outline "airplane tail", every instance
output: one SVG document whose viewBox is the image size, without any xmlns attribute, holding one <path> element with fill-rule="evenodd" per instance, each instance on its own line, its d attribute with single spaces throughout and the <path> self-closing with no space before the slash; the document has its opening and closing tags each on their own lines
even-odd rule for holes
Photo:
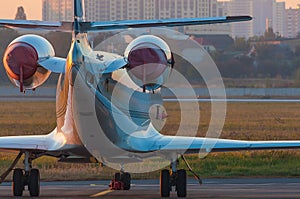
<svg viewBox="0 0 300 199">
<path fill-rule="evenodd" d="M 85 17 L 84 4 L 84 0 L 74 0 L 74 29 L 75 35 L 76 35 L 81 32 L 80 24 L 85 21 Z"/>
<path fill-rule="evenodd" d="M 85 21 L 85 13 L 84 0 L 74 0 L 74 21 L 82 22 Z"/>
<path fill-rule="evenodd" d="M 248 16 L 228 16 L 220 17 L 198 18 L 172 19 L 145 20 L 138 20 L 116 21 L 109 21 L 89 22 L 85 21 L 85 11 L 84 0 L 74 0 L 74 23 L 70 22 L 49 22 L 43 21 L 10 20 L 0 20 L 0 27 L 15 28 L 32 29 L 36 29 L 51 30 L 61 32 L 70 32 L 81 33 L 93 31 L 108 31 L 117 29 L 138 28 L 163 27 L 185 26 L 192 25 L 203 25 L 208 24 L 227 23 L 247 21 L 252 20 L 252 17 Z"/>
</svg>

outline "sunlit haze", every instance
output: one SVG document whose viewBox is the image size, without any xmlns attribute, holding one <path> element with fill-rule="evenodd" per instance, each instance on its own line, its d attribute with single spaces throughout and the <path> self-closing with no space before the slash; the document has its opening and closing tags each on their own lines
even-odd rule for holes
<svg viewBox="0 0 300 199">
<path fill-rule="evenodd" d="M 42 18 L 42 0 L 8 0 L 6 1 L 2 0 L 2 2 L 0 8 L 0 18 L 5 19 L 14 19 L 17 11 L 17 7 L 22 6 L 24 7 L 26 15 L 27 15 L 27 19 L 36 20 L 41 20 Z M 287 8 L 290 7 L 296 7 L 298 3 L 299 4 L 300 4 L 299 0 L 286 0 L 287 4 Z"/>
<path fill-rule="evenodd" d="M 14 19 L 17 12 L 17 7 L 22 6 L 24 7 L 26 15 L 27 15 L 27 19 L 31 19 L 40 20 L 42 19 L 42 0 L 5 0 L 7 1 L 2 0 L 0 8 L 0 18 L 5 19 Z"/>
</svg>

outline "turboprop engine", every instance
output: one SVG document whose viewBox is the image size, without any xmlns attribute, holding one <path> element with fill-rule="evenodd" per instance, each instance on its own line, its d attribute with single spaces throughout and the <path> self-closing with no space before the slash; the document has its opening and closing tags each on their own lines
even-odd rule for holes
<svg viewBox="0 0 300 199">
<path fill-rule="evenodd" d="M 3 61 L 5 69 L 9 78 L 13 84 L 20 88 L 20 92 L 27 90 L 34 89 L 39 86 L 43 84 L 48 78 L 51 73 L 52 72 L 48 70 L 39 65 L 38 62 L 44 59 L 55 56 L 54 50 L 51 44 L 44 38 L 40 36 L 36 35 L 26 35 L 19 37 L 12 41 L 7 48 L 4 54 Z"/>
<path fill-rule="evenodd" d="M 127 47 L 124 54 L 125 58 L 127 58 L 129 65 L 127 72 L 132 80 L 136 84 L 145 90 L 152 91 L 161 87 L 167 80 L 169 76 L 174 63 L 173 55 L 167 43 L 158 37 L 150 35 L 145 35 L 137 38 L 130 43 Z"/>
</svg>

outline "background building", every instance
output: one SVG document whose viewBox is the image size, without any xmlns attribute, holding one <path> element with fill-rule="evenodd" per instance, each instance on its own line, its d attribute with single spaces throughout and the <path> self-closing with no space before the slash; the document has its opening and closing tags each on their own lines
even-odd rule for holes
<svg viewBox="0 0 300 199">
<path fill-rule="evenodd" d="M 87 14 L 87 20 L 97 21 L 114 20 L 122 20 L 145 19 L 154 19 L 177 18 L 205 17 L 218 16 L 218 5 L 217 0 L 85 0 L 85 7 Z M 73 4 L 73 0 L 43 0 L 43 20 L 60 21 L 68 21 L 72 20 Z"/>
<path fill-rule="evenodd" d="M 157 0 L 146 0 L 148 1 L 144 1 L 143 11 L 144 15 L 144 19 L 156 19 L 158 18 L 158 14 L 157 9 L 158 11 L 158 5 Z"/>
<path fill-rule="evenodd" d="M 124 20 L 154 19 L 179 18 L 209 17 L 214 17 L 219 16 L 218 0 L 85 0 L 86 19 L 90 21 L 101 21 Z M 73 5 L 73 0 L 43 0 L 43 20 L 48 21 L 72 21 Z M 188 33 L 203 31 L 216 33 L 216 32 L 229 33 L 229 25 L 224 25 L 222 26 L 197 26 L 185 28 Z"/>
<path fill-rule="evenodd" d="M 286 10 L 286 34 L 285 36 L 289 38 L 294 38 L 298 36 L 300 32 L 300 20 L 299 22 L 300 16 L 300 9 L 291 9 L 291 8 Z"/>
<path fill-rule="evenodd" d="M 285 37 L 286 35 L 286 26 L 285 28 L 286 21 L 286 17 L 285 2 L 277 2 L 273 4 L 273 18 L 272 22 L 273 26 L 273 30 L 276 35 L 279 35 Z"/>
<path fill-rule="evenodd" d="M 274 0 L 255 0 L 253 3 L 253 16 L 255 17 L 253 22 L 253 34 L 256 35 L 264 35 L 265 31 L 269 28 L 273 28 L 272 21 L 273 23 L 273 5 L 277 2 Z"/>
<path fill-rule="evenodd" d="M 27 19 L 24 8 L 21 6 L 19 8 L 18 6 L 17 12 L 15 18 L 15 20 L 26 20 Z"/>
<path fill-rule="evenodd" d="M 229 15 L 233 15 L 231 16 L 238 15 L 248 15 L 253 16 L 254 12 L 254 5 L 253 0 L 231 0 L 229 6 Z M 232 23 L 231 26 L 231 33 L 233 37 L 243 37 L 248 38 L 253 36 L 254 34 L 254 20 L 252 20 L 252 21 L 240 23 Z"/>
<path fill-rule="evenodd" d="M 227 13 L 230 15 L 249 15 L 253 17 L 253 19 L 251 22 L 243 23 L 235 23 L 231 24 L 231 33 L 233 37 L 243 37 L 247 38 L 255 36 L 262 36 L 268 28 L 271 28 L 276 35 L 286 37 L 286 17 L 285 2 L 278 2 L 275 0 L 231 0 L 226 4 Z"/>
<path fill-rule="evenodd" d="M 300 9 L 285 9 L 285 2 L 276 2 L 276 0 L 230 0 L 225 2 L 214 0 L 85 0 L 86 17 L 88 21 L 94 21 L 130 20 L 149 19 L 183 18 L 204 17 L 211 17 L 231 15 L 248 15 L 253 16 L 253 20 L 249 22 L 216 25 L 194 26 L 185 27 L 186 34 L 197 34 L 200 32 L 206 34 L 230 34 L 233 38 L 238 37 L 243 37 L 247 38 L 255 36 L 262 36 L 268 28 L 272 28 L 273 32 L 278 36 L 287 37 L 296 37 L 300 31 Z M 50 21 L 73 21 L 73 0 L 43 0 L 43 20 Z"/>
<path fill-rule="evenodd" d="M 43 0 L 43 8 L 42 14 L 43 16 L 43 20 L 50 21 L 72 21 L 73 19 L 73 1 L 71 0 Z"/>
</svg>

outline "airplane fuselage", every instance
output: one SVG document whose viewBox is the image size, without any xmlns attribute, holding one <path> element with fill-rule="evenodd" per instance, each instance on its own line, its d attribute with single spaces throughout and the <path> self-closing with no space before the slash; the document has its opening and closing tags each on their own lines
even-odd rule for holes
<svg viewBox="0 0 300 199">
<path fill-rule="evenodd" d="M 117 75 L 110 73 L 103 73 L 106 67 L 122 56 L 111 53 L 97 51 L 93 51 L 88 42 L 86 34 L 78 34 L 72 43 L 67 59 L 65 73 L 60 76 L 57 88 L 56 106 L 57 124 L 57 131 L 61 132 L 65 135 L 67 144 L 85 148 L 94 157 L 104 163 L 110 162 L 115 163 L 123 163 L 135 161 L 132 157 L 131 151 L 134 151 L 129 142 L 129 138 L 135 133 L 138 137 L 157 136 L 158 132 L 154 130 L 150 134 L 148 129 L 151 122 L 148 113 L 149 108 L 154 104 L 162 104 L 162 99 L 160 94 L 146 93 L 140 92 L 138 86 L 134 89 L 122 83 L 127 82 L 132 85 L 126 71 L 121 69 Z M 116 81 L 116 78 L 121 78 L 120 82 Z"/>
</svg>

